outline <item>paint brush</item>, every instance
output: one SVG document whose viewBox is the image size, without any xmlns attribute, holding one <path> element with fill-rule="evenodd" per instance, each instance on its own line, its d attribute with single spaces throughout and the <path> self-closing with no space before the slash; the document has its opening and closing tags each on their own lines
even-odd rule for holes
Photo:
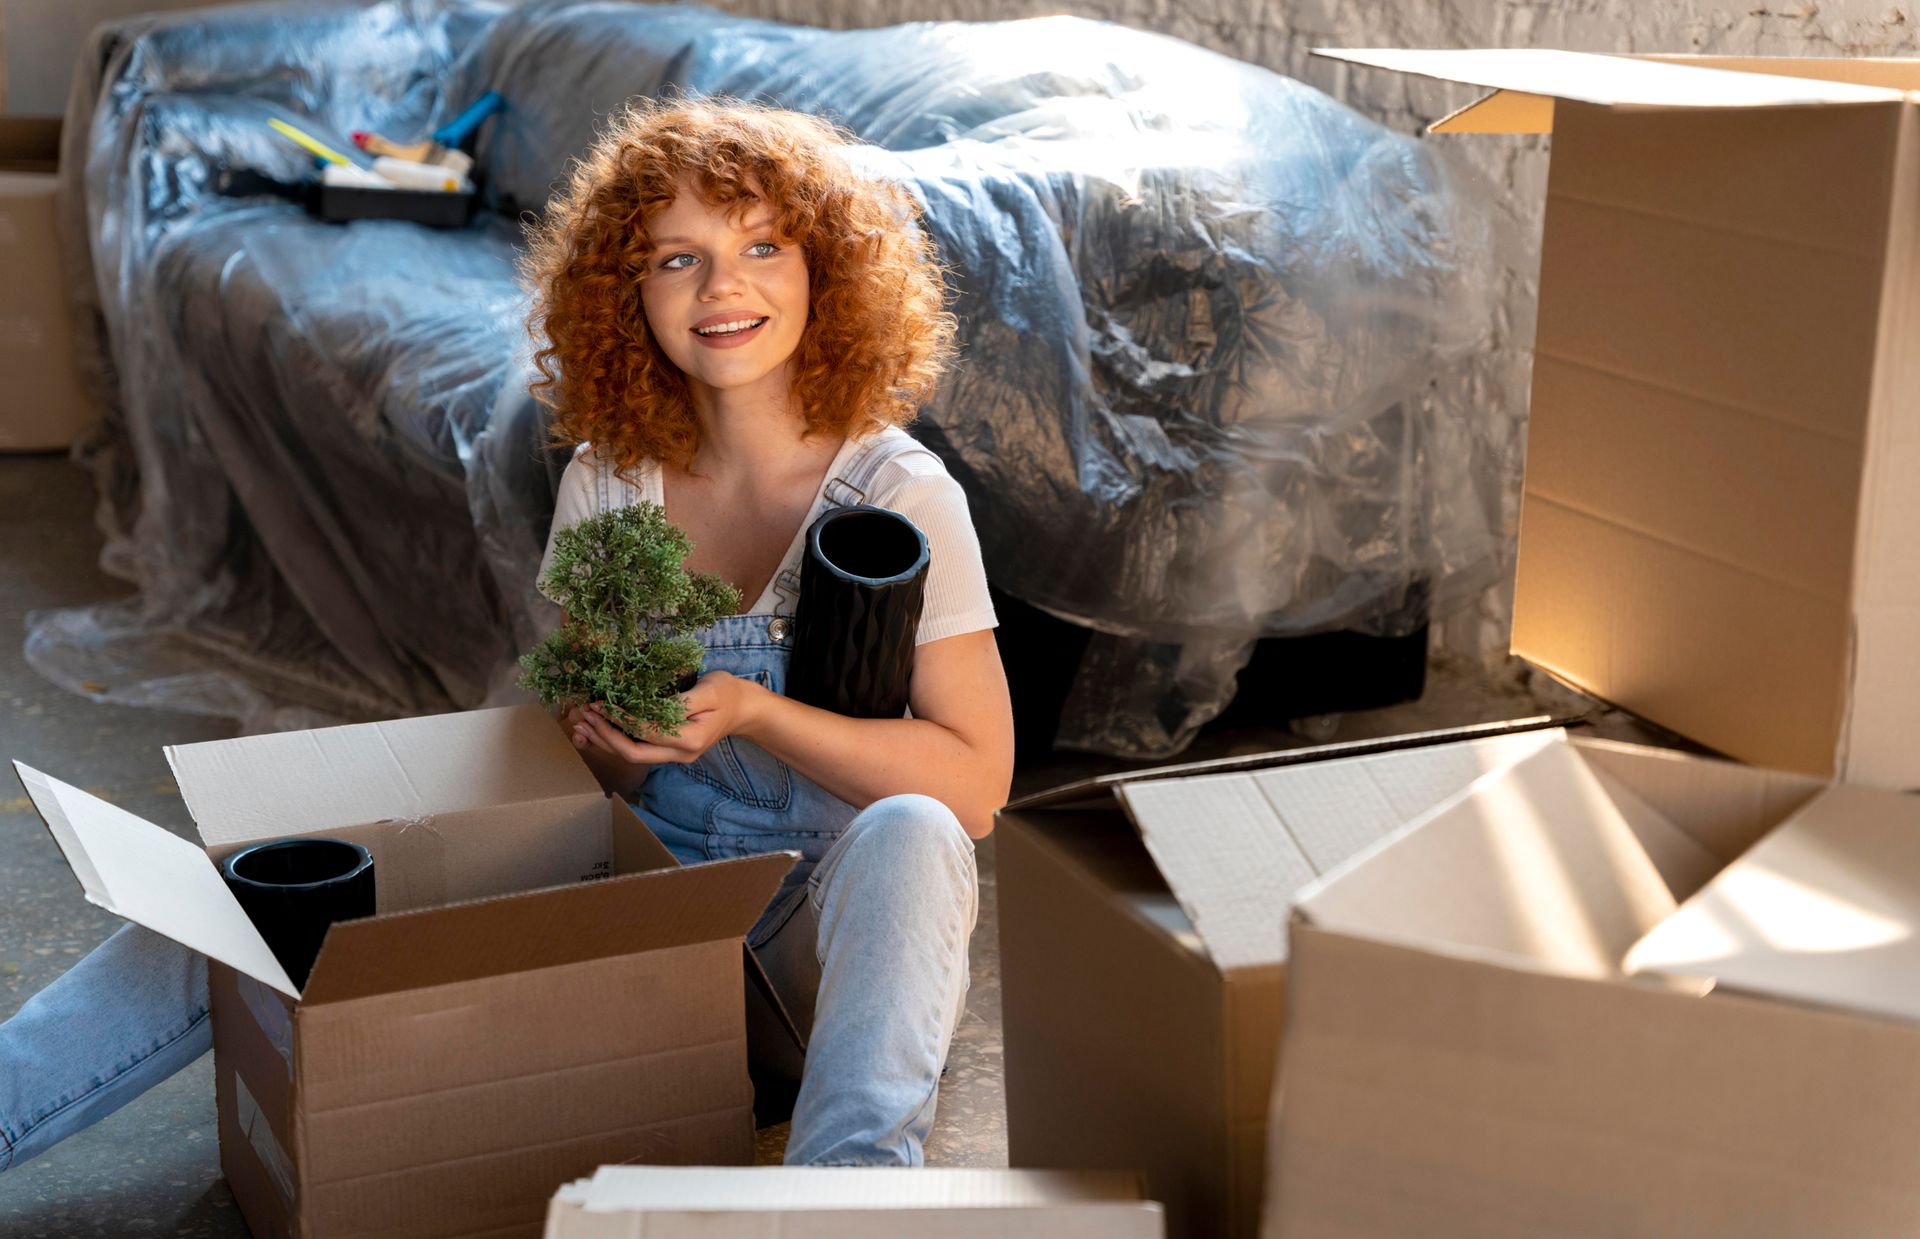
<svg viewBox="0 0 1920 1239">
<path fill-rule="evenodd" d="M 437 165 L 447 168 L 457 176 L 463 176 L 471 169 L 471 157 L 457 148 L 488 118 L 504 106 L 504 98 L 497 92 L 488 90 L 451 122 L 435 131 L 427 140 L 402 144 L 370 131 L 355 131 L 351 136 L 356 146 L 369 153 L 415 163 Z"/>
</svg>

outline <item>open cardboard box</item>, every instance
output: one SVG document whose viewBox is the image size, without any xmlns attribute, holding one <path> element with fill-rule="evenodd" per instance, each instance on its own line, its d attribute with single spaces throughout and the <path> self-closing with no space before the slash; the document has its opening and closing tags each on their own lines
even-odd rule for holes
<svg viewBox="0 0 1920 1239">
<path fill-rule="evenodd" d="M 1758 764 L 1886 787 L 1920 788 L 1920 566 L 1920 388 L 1920 162 L 1920 60 L 1640 58 L 1522 49 L 1321 51 L 1348 62 L 1471 84 L 1494 92 L 1433 126 L 1435 133 L 1552 133 L 1512 642 L 1514 652 L 1577 687 L 1719 751 Z"/>
<path fill-rule="evenodd" d="M 613 1166 L 561 1189 L 552 1202 L 545 1239 L 906 1239 L 1163 1239 L 1161 1207 L 1141 1198 L 1138 1176 L 1121 1172 L 1071 1172 L 965 1168 L 921 1169 L 906 1175 L 889 1168 L 761 1167 L 749 1168 Z"/>
<path fill-rule="evenodd" d="M 1920 1230 L 1920 940 L 1920 799 L 1636 746 L 1556 736 L 1424 813 L 1299 896 L 1292 911 L 1288 1017 L 1273 1119 L 1266 1234 L 1277 1236 L 1913 1235 Z M 1377 757 L 1370 777 L 1417 800 L 1436 787 L 1411 760 Z M 1328 787 L 1323 770 L 1275 772 L 1274 795 L 1310 800 Z M 1345 806 L 1328 799 L 1316 816 L 1338 821 Z"/>
<path fill-rule="evenodd" d="M 786 853 L 680 868 L 622 798 L 608 798 L 547 713 L 525 706 L 169 747 L 166 752 L 204 848 L 17 762 L 15 770 L 93 903 L 209 955 L 222 1168 L 255 1236 L 537 1235 L 554 1188 L 605 1163 L 635 1160 L 695 1164 L 750 1163 L 753 1125 L 742 970 L 743 939 L 794 860 Z M 379 915 L 333 926 L 302 992 L 298 992 L 217 874 L 217 861 L 253 842 L 320 834 L 364 843 L 374 855 Z"/>
<path fill-rule="evenodd" d="M 1437 801 L 1540 745 L 1544 719 L 1166 767 L 1088 780 L 1017 800 L 999 812 L 997 842 L 1009 1156 L 1018 1167 L 1140 1169 L 1149 1195 L 1165 1204 L 1168 1234 L 1179 1239 L 1249 1238 L 1258 1232 L 1266 1164 L 1267 1115 L 1283 1018 L 1287 952 L 1284 912 L 1296 892 Z M 1384 783 L 1373 776 L 1382 750 L 1395 751 L 1420 778 Z M 1311 769 L 1313 780 L 1281 779 L 1284 774 Z"/>
</svg>

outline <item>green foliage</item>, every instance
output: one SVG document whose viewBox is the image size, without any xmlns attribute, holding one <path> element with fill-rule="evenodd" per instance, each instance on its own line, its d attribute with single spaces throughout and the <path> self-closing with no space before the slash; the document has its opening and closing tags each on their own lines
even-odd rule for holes
<svg viewBox="0 0 1920 1239">
<path fill-rule="evenodd" d="M 668 521 L 661 506 L 644 502 L 586 519 L 555 534 L 553 559 L 540 585 L 565 608 L 569 621 L 521 659 L 520 686 L 539 695 L 546 706 L 565 708 L 597 701 L 606 703 L 609 717 L 627 734 L 639 739 L 650 727 L 676 736 L 687 715 L 678 690 L 704 667 L 704 649 L 693 633 L 738 610 L 740 593 L 717 575 L 687 573 L 683 564 L 693 545 L 684 532 Z"/>
</svg>

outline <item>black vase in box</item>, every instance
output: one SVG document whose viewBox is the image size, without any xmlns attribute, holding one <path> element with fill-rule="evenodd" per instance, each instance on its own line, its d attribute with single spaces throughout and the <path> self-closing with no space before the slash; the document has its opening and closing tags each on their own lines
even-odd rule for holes
<svg viewBox="0 0 1920 1239">
<path fill-rule="evenodd" d="M 929 550 L 925 535 L 907 518 L 888 509 L 862 504 L 837 508 L 822 515 L 810 528 L 803 562 L 787 691 L 791 698 L 850 717 L 899 718 L 907 708 L 916 632 L 922 611 Z"/>
<path fill-rule="evenodd" d="M 368 849 L 358 844 L 330 838 L 293 838 L 257 845 L 230 854 L 220 868 L 225 881 L 296 987 L 303 988 L 331 924 L 373 916 L 376 910 L 374 864 Z"/>
</svg>

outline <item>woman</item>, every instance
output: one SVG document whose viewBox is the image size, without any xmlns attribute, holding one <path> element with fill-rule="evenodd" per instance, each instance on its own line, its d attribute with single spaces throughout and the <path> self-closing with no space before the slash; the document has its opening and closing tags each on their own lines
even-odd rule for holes
<svg viewBox="0 0 1920 1239">
<path fill-rule="evenodd" d="M 631 740 L 590 707 L 562 720 L 609 792 L 638 795 L 642 815 L 684 863 L 790 847 L 804 857 L 749 938 L 811 1039 L 787 1156 L 794 1163 L 918 1164 L 948 1039 L 963 1000 L 976 889 L 970 839 L 986 835 L 1011 783 L 1012 721 L 984 575 L 963 495 L 936 458 L 901 431 L 949 356 L 952 328 L 937 267 L 904 192 L 857 176 L 839 153 L 842 137 L 815 118 L 733 105 L 686 103 L 641 107 L 620 119 L 577 169 L 531 249 L 542 393 L 562 436 L 582 443 L 561 482 L 554 528 L 623 502 L 658 502 L 695 543 L 687 567 L 718 574 L 740 588 L 744 609 L 701 634 L 709 670 L 685 697 L 690 717 L 677 736 Z M 804 531 L 828 504 L 858 498 L 903 512 L 928 535 L 931 553 L 925 612 L 917 634 L 908 719 L 849 719 L 782 697 Z"/>
<path fill-rule="evenodd" d="M 590 705 L 560 719 L 608 792 L 635 797 L 646 821 L 684 862 L 788 848 L 804 857 L 749 936 L 790 1009 L 812 1035 L 786 1159 L 797 1164 L 917 1165 L 932 1121 L 939 1074 L 962 1005 L 977 892 L 971 840 L 986 835 L 1011 783 L 1012 721 L 979 554 L 962 494 L 934 456 L 901 431 L 949 358 L 952 329 L 932 251 L 903 192 L 857 175 L 839 152 L 845 137 L 815 118 L 716 101 L 640 105 L 619 117 L 581 163 L 534 238 L 527 266 L 535 291 L 536 391 L 555 408 L 559 436 L 580 445 L 562 480 L 554 528 L 623 502 L 659 502 L 696 544 L 687 565 L 738 585 L 746 609 L 701 633 L 709 670 L 685 696 L 690 718 L 677 735 L 629 739 Z M 203 958 L 129 925 L 0 1026 L 0 1169 L 20 1163 L 136 1096 L 209 1048 Z M 856 721 L 782 697 L 802 535 L 819 510 L 855 498 L 900 510 L 927 533 L 932 554 L 906 718 Z"/>
</svg>

